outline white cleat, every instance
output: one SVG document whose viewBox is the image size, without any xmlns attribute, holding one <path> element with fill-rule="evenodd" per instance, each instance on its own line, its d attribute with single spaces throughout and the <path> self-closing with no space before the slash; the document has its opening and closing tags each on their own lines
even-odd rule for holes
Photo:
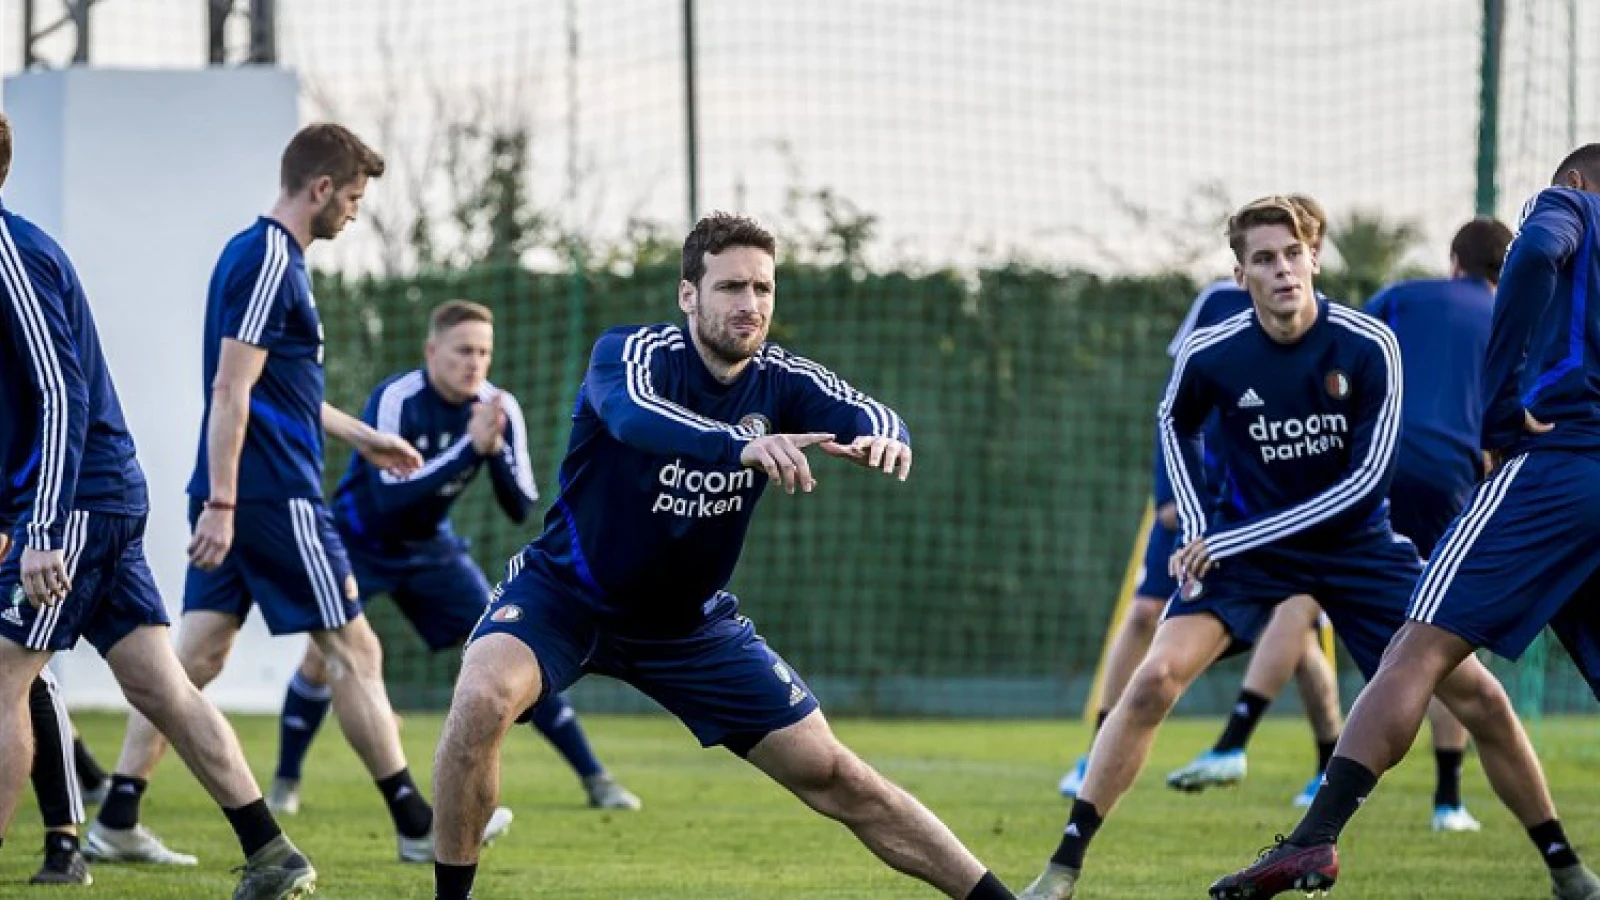
<svg viewBox="0 0 1600 900">
<path fill-rule="evenodd" d="M 197 857 L 171 850 L 157 837 L 141 824 L 129 829 L 111 829 L 96 821 L 88 829 L 82 850 L 85 857 L 96 863 L 142 863 L 179 866 L 195 866 L 198 862 Z"/>
<path fill-rule="evenodd" d="M 1464 806 L 1449 807 L 1445 806 L 1435 807 L 1432 819 L 1432 830 L 1436 832 L 1477 832 L 1481 830 L 1481 823 L 1472 816 Z"/>
<path fill-rule="evenodd" d="M 606 810 L 636 811 L 642 809 L 642 801 L 612 778 L 609 774 L 603 773 L 582 779 L 590 808 Z"/>
<path fill-rule="evenodd" d="M 416 838 L 409 838 L 402 835 L 398 837 L 399 860 L 404 863 L 430 863 L 434 861 L 434 834 L 431 830 L 427 835 Z M 507 832 L 514 818 L 514 813 L 507 807 L 496 807 L 485 827 L 481 841 L 481 846 L 487 846 Z"/>
<path fill-rule="evenodd" d="M 1081 871 L 1050 863 L 1044 872 L 1018 896 L 1018 900 L 1071 900 L 1075 894 L 1075 886 Z"/>
<path fill-rule="evenodd" d="M 265 799 L 269 810 L 276 815 L 289 816 L 297 815 L 301 808 L 300 783 L 297 779 L 275 778 Z"/>
<path fill-rule="evenodd" d="M 1086 777 L 1089 758 L 1086 754 L 1079 757 L 1075 764 L 1067 773 L 1063 775 L 1058 784 L 1058 791 L 1063 798 L 1074 799 L 1081 790 L 1083 783 Z"/>
<path fill-rule="evenodd" d="M 1206 751 L 1185 766 L 1168 774 L 1166 781 L 1169 788 L 1185 792 L 1199 792 L 1211 787 L 1235 785 L 1243 780 L 1247 773 L 1247 760 L 1245 752 L 1241 750 L 1221 753 Z"/>
</svg>

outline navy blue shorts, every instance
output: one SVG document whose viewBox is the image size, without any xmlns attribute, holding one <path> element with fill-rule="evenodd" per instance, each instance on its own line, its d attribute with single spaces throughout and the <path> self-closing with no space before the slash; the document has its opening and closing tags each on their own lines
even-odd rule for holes
<svg viewBox="0 0 1600 900">
<path fill-rule="evenodd" d="M 82 636 L 103 655 L 139 626 L 168 626 L 169 620 L 145 557 L 143 539 L 147 517 L 72 511 L 67 519 L 63 552 L 71 583 L 70 595 L 52 607 L 36 608 L 26 599 L 20 581 L 20 561 L 26 540 L 25 523 L 17 525 L 10 554 L 0 568 L 0 596 L 6 606 L 0 613 L 0 637 L 36 651 L 63 651 L 72 648 Z"/>
<path fill-rule="evenodd" d="M 1600 537 L 1600 458 L 1556 451 L 1527 453 L 1508 462 L 1476 491 L 1468 507 L 1447 532 L 1417 588 L 1408 612 L 1411 618 L 1440 627 L 1508 659 L 1517 659 L 1547 623 L 1552 627 L 1600 699 Z"/>
<path fill-rule="evenodd" d="M 623 637 L 605 628 L 581 598 L 538 563 L 524 565 L 525 556 L 520 554 L 511 561 L 507 580 L 497 587 L 487 612 L 471 635 L 473 640 L 495 632 L 511 635 L 529 646 L 540 663 L 544 697 L 561 693 L 586 674 L 599 673 L 624 681 L 647 695 L 681 720 L 705 748 L 722 744 L 742 756 L 767 734 L 799 722 L 819 707 L 806 683 L 756 632 L 750 620 L 739 614 L 735 596 L 724 592 L 715 599 L 702 626 L 687 636 L 665 640 Z"/>
<path fill-rule="evenodd" d="M 1156 520 L 1149 530 L 1143 564 L 1138 579 L 1137 597 L 1159 599 L 1165 601 L 1175 593 L 1177 585 L 1168 572 L 1170 559 L 1177 547 L 1180 532 L 1167 528 Z"/>
<path fill-rule="evenodd" d="M 1410 539 L 1424 560 L 1431 558 L 1439 542 L 1451 523 L 1464 508 L 1474 489 L 1475 484 L 1440 483 L 1397 477 L 1389 492 L 1391 524 L 1394 531 Z"/>
<path fill-rule="evenodd" d="M 465 545 L 457 540 L 441 540 L 434 546 L 410 552 L 380 552 L 352 540 L 347 547 L 363 604 L 370 604 L 379 594 L 388 594 L 429 648 L 438 651 L 465 642 L 489 602 L 490 587 L 484 574 L 467 552 Z"/>
<path fill-rule="evenodd" d="M 1240 652 L 1256 641 L 1278 603 L 1294 595 L 1309 594 L 1317 600 L 1360 671 L 1370 679 L 1392 637 L 1403 623 L 1409 599 L 1423 566 L 1411 542 L 1386 530 L 1350 540 L 1338 546 L 1312 552 L 1268 547 L 1225 560 L 1200 583 L 1174 596 L 1166 610 L 1166 617 L 1207 613 L 1219 618 L 1235 641 L 1231 652 Z"/>
<path fill-rule="evenodd" d="M 219 567 L 209 572 L 189 566 L 185 583 L 184 612 L 209 611 L 232 615 L 243 621 L 256 604 L 272 634 L 279 635 L 338 629 L 360 615 L 359 594 L 343 545 L 321 500 L 292 499 L 283 501 L 240 501 L 235 516 L 235 533 L 231 549 Z M 190 509 L 191 528 L 198 519 L 203 502 L 192 498 Z"/>
</svg>

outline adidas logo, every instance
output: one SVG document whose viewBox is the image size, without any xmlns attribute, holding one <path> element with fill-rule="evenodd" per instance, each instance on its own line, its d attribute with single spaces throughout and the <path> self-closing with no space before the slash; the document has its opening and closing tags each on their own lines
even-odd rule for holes
<svg viewBox="0 0 1600 900">
<path fill-rule="evenodd" d="M 1253 388 L 1249 388 L 1240 398 L 1237 405 L 1240 408 L 1255 408 L 1265 406 L 1264 402 L 1254 390 Z"/>
<path fill-rule="evenodd" d="M 1545 855 L 1551 856 L 1569 849 L 1567 845 L 1561 842 L 1557 842 L 1549 846 L 1545 851 Z"/>
<path fill-rule="evenodd" d="M 1248 716 L 1250 712 L 1248 704 L 1241 702 L 1234 709 L 1234 714 L 1241 716 Z"/>
<path fill-rule="evenodd" d="M 1076 838 L 1081 837 L 1081 833 L 1076 822 L 1070 822 L 1064 832 L 1065 836 Z"/>
<path fill-rule="evenodd" d="M 391 802 L 398 802 L 406 798 L 411 796 L 415 793 L 409 786 L 401 785 L 396 791 Z"/>
<path fill-rule="evenodd" d="M 6 607 L 4 612 L 0 614 L 0 619 L 19 627 L 25 624 L 18 607 L 14 606 Z"/>
<path fill-rule="evenodd" d="M 806 700 L 807 694 L 799 685 L 795 684 L 790 687 L 789 705 L 792 707 L 797 705 Z"/>
</svg>

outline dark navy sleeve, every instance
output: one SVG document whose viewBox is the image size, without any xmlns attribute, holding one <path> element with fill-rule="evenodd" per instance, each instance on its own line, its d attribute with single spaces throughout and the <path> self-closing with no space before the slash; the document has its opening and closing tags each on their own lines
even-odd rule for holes
<svg viewBox="0 0 1600 900">
<path fill-rule="evenodd" d="M 584 397 L 611 436 L 627 446 L 651 453 L 682 456 L 718 465 L 738 465 L 744 447 L 757 435 L 753 431 L 712 420 L 662 396 L 666 378 L 659 349 L 683 338 L 649 326 L 632 330 L 619 329 L 606 333 L 595 343 L 583 387 Z"/>
<path fill-rule="evenodd" d="M 499 452 L 488 457 L 488 466 L 497 502 L 512 521 L 519 524 L 526 521 L 539 497 L 532 471 L 526 423 L 519 403 L 511 393 L 501 390 L 495 397 L 507 416 L 504 445 Z"/>
<path fill-rule="evenodd" d="M 472 446 L 470 436 L 464 435 L 410 475 L 398 476 L 371 466 L 365 467 L 371 495 L 380 515 L 404 515 L 408 509 L 435 495 L 442 486 L 476 466 L 482 459 Z M 379 431 L 400 436 L 414 445 L 418 436 L 416 427 L 408 427 L 407 400 L 396 386 L 397 382 L 391 381 L 374 392 L 363 411 L 361 419 Z"/>
<path fill-rule="evenodd" d="M 823 366 L 805 358 L 791 354 L 775 345 L 768 345 L 763 355 L 764 362 L 783 373 L 785 425 L 781 429 L 799 432 L 824 432 L 834 434 L 836 443 L 847 444 L 860 437 L 886 437 L 910 444 L 910 434 L 904 423 L 893 410 L 854 388 Z"/>
<path fill-rule="evenodd" d="M 1481 441 L 1483 449 L 1501 449 L 1514 443 L 1524 430 L 1524 411 L 1544 385 L 1535 385 L 1526 398 L 1518 393 L 1531 333 L 1553 298 L 1562 266 L 1577 251 L 1583 237 L 1584 218 L 1574 199 L 1561 189 L 1545 189 L 1537 197 L 1510 247 L 1496 297 L 1482 384 L 1484 410 Z"/>
<path fill-rule="evenodd" d="M 1165 455 L 1162 448 L 1161 436 L 1158 428 L 1155 445 L 1154 458 L 1153 486 L 1152 491 L 1154 506 L 1158 509 L 1166 504 L 1175 502 L 1175 497 L 1172 482 L 1167 470 Z"/>
<path fill-rule="evenodd" d="M 1202 375 L 1194 364 L 1195 337 L 1192 333 L 1180 347 L 1166 392 L 1158 410 L 1158 430 L 1161 452 L 1158 457 L 1164 460 L 1177 508 L 1181 531 L 1181 543 L 1186 545 L 1203 534 L 1206 523 L 1206 507 L 1202 500 L 1201 489 L 1204 483 L 1204 470 L 1199 439 L 1201 427 L 1213 407 L 1213 402 L 1203 387 Z"/>
<path fill-rule="evenodd" d="M 288 309 L 290 280 L 284 277 L 291 260 L 287 234 L 279 229 L 270 227 L 263 230 L 264 240 L 259 248 L 247 248 L 229 275 L 223 294 L 222 315 L 222 336 L 263 348 L 272 348 L 282 335 Z"/>
<path fill-rule="evenodd" d="M 1210 557 L 1219 561 L 1296 534 L 1336 517 L 1365 517 L 1385 501 L 1393 472 L 1400 428 L 1403 380 L 1398 342 L 1386 325 L 1362 314 L 1348 312 L 1351 330 L 1372 340 L 1362 364 L 1351 373 L 1353 398 L 1349 463 L 1337 481 L 1303 501 L 1283 509 L 1268 511 L 1238 521 L 1205 536 Z"/>
<path fill-rule="evenodd" d="M 1365 311 L 1370 315 L 1386 323 L 1391 323 L 1391 317 L 1395 300 L 1393 291 L 1388 288 L 1384 288 L 1374 295 L 1365 307 Z"/>
<path fill-rule="evenodd" d="M 0 280 L 6 296 L 4 311 L 23 351 L 31 389 L 38 395 L 38 467 L 34 503 L 27 528 L 26 545 L 37 551 L 62 550 L 65 525 L 74 501 L 80 464 L 87 434 L 88 391 L 61 289 L 64 277 L 55 258 L 40 252 L 19 253 L 9 230 L 0 223 Z"/>
</svg>

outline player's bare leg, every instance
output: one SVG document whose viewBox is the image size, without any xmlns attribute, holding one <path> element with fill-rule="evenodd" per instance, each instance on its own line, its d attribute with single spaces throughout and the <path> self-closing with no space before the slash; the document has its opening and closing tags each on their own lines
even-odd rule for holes
<svg viewBox="0 0 1600 900">
<path fill-rule="evenodd" d="M 28 695 L 32 684 L 50 657 L 49 653 L 31 650 L 9 641 L 0 641 L 0 746 L 6 749 L 0 756 L 0 838 L 8 831 L 21 794 L 28 781 L 34 753 L 34 741 L 29 710 Z"/>
<path fill-rule="evenodd" d="M 1279 604 L 1255 644 L 1240 692 L 1222 732 L 1213 746 L 1186 765 L 1168 774 L 1167 785 L 1176 790 L 1196 793 L 1211 787 L 1237 784 L 1247 773 L 1246 747 L 1265 711 L 1303 664 L 1306 652 L 1316 652 L 1314 639 L 1308 646 L 1308 638 L 1322 610 L 1310 596 L 1297 595 Z"/>
<path fill-rule="evenodd" d="M 184 613 L 179 626 L 177 638 L 177 658 L 192 685 L 202 690 L 219 675 L 230 653 L 240 627 L 239 619 L 230 615 L 207 611 Z M 130 713 L 127 731 L 113 776 L 147 781 L 166 751 L 167 738 L 136 708 Z"/>
<path fill-rule="evenodd" d="M 312 638 L 326 660 L 327 683 L 333 688 L 333 710 L 349 743 L 374 777 L 384 778 L 407 767 L 394 715 L 382 677 L 382 648 L 365 616 L 354 619 L 338 630 L 312 632 Z"/>
<path fill-rule="evenodd" d="M 819 813 L 844 825 L 878 858 L 895 870 L 919 879 L 955 898 L 968 898 L 988 875 L 987 869 L 937 817 L 912 796 L 874 770 L 840 742 L 819 710 L 796 723 L 767 735 L 749 751 L 747 760 Z"/>
<path fill-rule="evenodd" d="M 1337 676 L 1333 663 L 1323 651 L 1319 630 L 1306 630 L 1304 638 L 1306 645 L 1295 673 L 1299 694 L 1318 750 L 1317 765 L 1314 774 L 1293 802 L 1296 807 L 1305 807 L 1310 805 L 1320 784 L 1322 773 L 1332 756 L 1343 725 Z"/>
<path fill-rule="evenodd" d="M 1120 623 L 1107 658 L 1097 715 L 1096 737 L 1109 712 L 1120 698 L 1138 665 L 1149 649 L 1166 602 L 1163 598 L 1135 596 Z M 1065 797 L 1075 797 L 1082 785 L 1090 753 L 1085 752 L 1058 783 L 1058 791 Z"/>
<path fill-rule="evenodd" d="M 1266 868 L 1288 878 L 1301 870 L 1323 872 L 1328 886 L 1339 870 L 1332 846 L 1383 773 L 1398 763 L 1414 742 L 1434 692 L 1475 738 L 1485 773 L 1496 793 L 1529 832 L 1553 872 L 1558 897 L 1600 897 L 1600 881 L 1581 864 L 1562 831 L 1538 760 L 1501 684 L 1471 655 L 1473 647 L 1457 636 L 1427 623 L 1407 622 L 1390 642 L 1376 674 L 1357 700 L 1329 768 L 1328 782 L 1289 839 L 1254 865 L 1211 886 L 1216 898 L 1251 897 L 1259 894 L 1240 892 L 1248 885 L 1255 885 Z"/>
<path fill-rule="evenodd" d="M 1073 896 L 1088 844 L 1106 816 L 1131 787 L 1147 759 L 1160 726 L 1190 684 L 1226 650 L 1231 639 L 1221 621 L 1210 615 L 1185 615 L 1165 620 L 1158 628 L 1152 647 L 1136 672 L 1124 696 L 1106 722 L 1092 756 L 1084 786 L 1074 804 L 1063 839 L 1045 872 L 1020 896 L 1025 900 L 1064 900 Z"/>
<path fill-rule="evenodd" d="M 479 856 L 481 837 L 494 812 L 500 786 L 500 746 L 516 719 L 538 699 L 542 686 L 539 664 L 530 647 L 512 636 L 491 633 L 471 642 L 466 651 L 434 762 L 435 826 L 436 893 L 439 900 L 469 897 Z"/>
</svg>

